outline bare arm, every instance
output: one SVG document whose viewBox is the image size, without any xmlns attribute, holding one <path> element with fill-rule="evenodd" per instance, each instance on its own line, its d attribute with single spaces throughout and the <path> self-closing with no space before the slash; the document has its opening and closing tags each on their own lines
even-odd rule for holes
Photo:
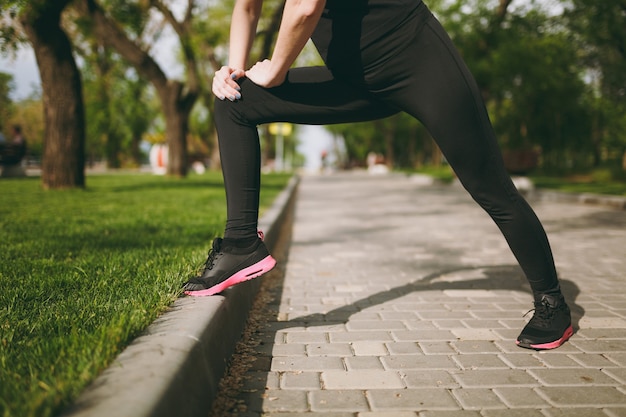
<svg viewBox="0 0 626 417">
<path fill-rule="evenodd" d="M 282 84 L 290 67 L 302 50 L 316 27 L 325 6 L 326 0 L 287 0 L 272 59 L 259 62 L 246 72 L 246 76 L 259 85 L 266 87 L 272 87 Z"/>
<path fill-rule="evenodd" d="M 231 68 L 244 70 L 247 66 L 247 61 L 254 39 L 258 22 L 261 12 L 263 0 L 237 0 L 233 12 L 231 20 L 229 54 L 229 65 Z"/>
<path fill-rule="evenodd" d="M 231 22 L 229 50 L 229 63 L 216 72 L 213 82 L 212 92 L 222 101 L 226 98 L 233 100 L 240 98 L 239 87 L 235 80 L 243 76 L 244 72 L 255 35 L 258 22 L 261 12 L 263 0 L 237 0 L 232 13 Z"/>
</svg>

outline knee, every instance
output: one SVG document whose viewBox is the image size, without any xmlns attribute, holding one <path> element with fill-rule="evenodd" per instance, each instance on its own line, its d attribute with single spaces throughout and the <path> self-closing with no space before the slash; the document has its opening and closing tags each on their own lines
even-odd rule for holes
<svg viewBox="0 0 626 417">
<path fill-rule="evenodd" d="M 496 177 L 490 176 L 490 177 L 479 179 L 474 179 L 464 182 L 463 185 L 475 201 L 493 218 L 497 220 L 508 220 L 516 210 L 517 203 L 523 198 L 513 183 L 508 176 L 500 176 Z"/>
<path fill-rule="evenodd" d="M 251 125 L 248 119 L 245 115 L 245 111 L 243 103 L 238 101 L 232 102 L 229 100 L 222 100 L 216 99 L 215 102 L 213 112 L 215 121 L 218 128 L 222 125 L 230 123 L 233 123 L 241 125 Z"/>
</svg>

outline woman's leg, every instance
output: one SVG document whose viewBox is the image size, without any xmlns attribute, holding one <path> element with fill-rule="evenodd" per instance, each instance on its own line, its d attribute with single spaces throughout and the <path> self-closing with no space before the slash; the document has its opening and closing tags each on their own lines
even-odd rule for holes
<svg viewBox="0 0 626 417">
<path fill-rule="evenodd" d="M 218 134 L 221 160 L 227 197 L 227 222 L 224 237 L 231 239 L 255 239 L 257 232 L 257 227 L 260 183 L 260 149 L 257 125 L 270 122 L 287 122 L 317 125 L 371 120 L 391 115 L 395 110 L 379 101 L 363 90 L 336 80 L 325 67 L 321 67 L 293 69 L 289 72 L 287 81 L 279 87 L 268 89 L 262 88 L 245 79 L 241 81 L 242 99 L 236 102 L 216 101 L 215 108 L 215 117 Z"/>
<path fill-rule="evenodd" d="M 462 183 L 472 196 L 489 214 L 498 225 L 525 273 L 535 294 L 558 289 L 558 280 L 550 247 L 544 229 L 533 211 L 514 186 L 505 168 L 497 142 L 477 85 L 446 33 L 435 18 L 431 18 L 403 53 L 394 67 L 400 74 L 395 78 L 401 80 L 393 85 L 383 86 L 377 94 L 422 121 L 434 138 Z"/>
<path fill-rule="evenodd" d="M 240 82 L 242 98 L 235 102 L 217 101 L 215 107 L 215 117 L 218 133 L 221 159 L 227 198 L 227 222 L 224 239 L 216 238 L 202 273 L 184 284 L 185 294 L 192 296 L 207 296 L 219 293 L 233 285 L 259 276 L 273 268 L 276 263 L 261 240 L 257 236 L 257 228 L 260 182 L 260 151 L 257 124 L 278 121 L 308 124 L 325 124 L 369 120 L 390 115 L 396 111 L 373 98 L 369 93 L 335 80 L 324 67 L 298 69 L 290 71 L 286 83 L 273 89 L 263 89 L 245 79 Z"/>
<path fill-rule="evenodd" d="M 535 313 L 516 340 L 519 346 L 534 349 L 550 349 L 558 347 L 573 334 L 569 309 L 560 291 L 552 254 L 545 231 L 534 212 L 514 186 L 505 168 L 497 142 L 477 85 L 443 28 L 432 16 L 420 31 L 416 31 L 415 38 L 394 63 L 392 71 L 400 73 L 392 78 L 399 82 L 385 85 L 384 79 L 377 78 L 377 95 L 387 102 L 404 110 L 421 120 L 431 133 L 462 183 L 472 196 L 487 212 L 497 224 L 526 275 L 534 294 L 535 304 Z"/>
</svg>

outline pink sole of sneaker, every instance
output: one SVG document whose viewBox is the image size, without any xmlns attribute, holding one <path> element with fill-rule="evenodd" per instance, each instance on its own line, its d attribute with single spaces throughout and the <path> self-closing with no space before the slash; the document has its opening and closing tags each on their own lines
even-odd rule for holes
<svg viewBox="0 0 626 417">
<path fill-rule="evenodd" d="M 570 325 L 565 331 L 562 337 L 555 341 L 547 343 L 541 344 L 532 344 L 528 346 L 522 346 L 527 347 L 531 349 L 542 350 L 554 349 L 560 346 L 568 340 L 573 334 L 573 329 Z M 519 345 L 519 340 L 515 343 Z"/>
<path fill-rule="evenodd" d="M 197 297 L 214 295 L 219 293 L 234 285 L 247 281 L 260 276 L 269 271 L 276 265 L 276 260 L 270 255 L 257 263 L 238 272 L 219 284 L 207 289 L 198 291 L 184 291 L 185 295 Z"/>
</svg>

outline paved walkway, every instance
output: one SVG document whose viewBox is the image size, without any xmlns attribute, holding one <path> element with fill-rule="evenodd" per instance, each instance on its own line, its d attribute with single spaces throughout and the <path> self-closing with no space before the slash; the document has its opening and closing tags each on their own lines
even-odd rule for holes
<svg viewBox="0 0 626 417">
<path fill-rule="evenodd" d="M 426 185 L 424 180 L 397 175 L 381 176 L 344 174 L 303 178 L 300 187 L 292 239 L 283 275 L 267 282 L 275 298 L 267 307 L 269 321 L 261 323 L 254 334 L 256 359 L 243 374 L 234 415 L 245 417 L 271 416 L 378 417 L 433 417 L 522 416 L 527 417 L 626 416 L 626 211 L 597 206 L 570 204 L 528 198 L 548 231 L 565 292 L 570 301 L 576 332 L 570 341 L 555 351 L 539 352 L 518 348 L 513 342 L 527 319 L 522 316 L 532 307 L 530 290 L 498 229 L 459 186 Z"/>
</svg>

